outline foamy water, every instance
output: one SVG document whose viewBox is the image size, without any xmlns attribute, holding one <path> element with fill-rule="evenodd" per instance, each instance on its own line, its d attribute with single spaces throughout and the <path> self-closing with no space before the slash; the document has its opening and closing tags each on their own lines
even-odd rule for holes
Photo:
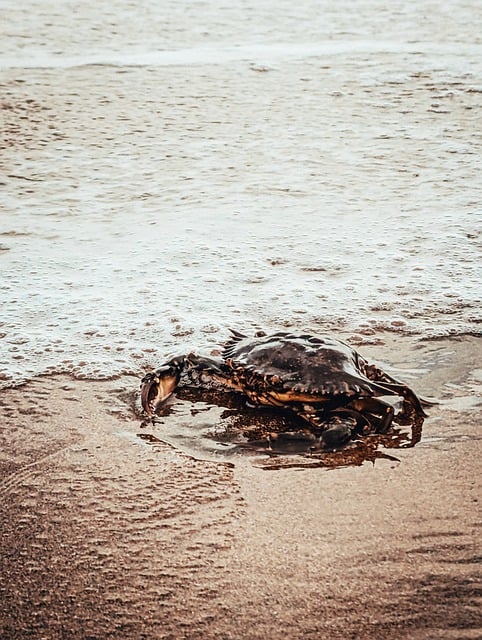
<svg viewBox="0 0 482 640">
<path fill-rule="evenodd" d="M 244 330 L 289 328 L 369 337 L 384 329 L 425 337 L 480 332 L 480 217 L 482 61 L 476 2 L 433 12 L 430 3 L 395 3 L 377 13 L 373 2 L 305 4 L 300 10 L 287 3 L 245 3 L 219 11 L 216 3 L 173 3 L 168 12 L 152 3 L 111 2 L 109 9 L 85 2 L 71 15 L 66 4 L 47 10 L 34 1 L 21 6 L 5 3 L 9 28 L 0 62 L 6 142 L 2 155 L 2 210 L 0 220 L 0 327 L 3 384 L 9 385 L 43 372 L 64 371 L 80 376 L 102 377 L 143 370 L 173 353 L 194 349 L 209 351 L 225 339 L 229 326 Z M 356 4 L 356 25 L 351 13 Z"/>
</svg>

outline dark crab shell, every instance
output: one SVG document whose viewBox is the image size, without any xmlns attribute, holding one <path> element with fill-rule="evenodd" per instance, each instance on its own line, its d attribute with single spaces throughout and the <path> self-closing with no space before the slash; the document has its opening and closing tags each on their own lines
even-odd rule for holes
<svg viewBox="0 0 482 640">
<path fill-rule="evenodd" d="M 374 382 L 366 377 L 367 362 L 353 349 L 346 344 L 329 336 L 295 335 L 283 332 L 252 338 L 233 331 L 233 336 L 226 345 L 223 352 L 223 358 L 241 385 L 254 391 L 283 391 L 283 397 L 287 403 L 294 402 L 316 401 L 322 401 L 339 396 L 349 397 L 380 395 L 383 390 Z"/>
</svg>

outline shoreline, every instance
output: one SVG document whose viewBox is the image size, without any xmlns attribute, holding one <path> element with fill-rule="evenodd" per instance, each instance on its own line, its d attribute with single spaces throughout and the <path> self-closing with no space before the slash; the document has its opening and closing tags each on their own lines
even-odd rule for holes
<svg viewBox="0 0 482 640">
<path fill-rule="evenodd" d="M 420 443 L 412 449 L 395 450 L 400 462 L 377 460 L 375 464 L 331 470 L 313 469 L 261 470 L 249 458 L 218 462 L 203 460 L 158 441 L 139 438 L 139 421 L 131 410 L 139 379 L 130 377 L 106 381 L 76 380 L 66 376 L 40 377 L 19 388 L 4 389 L 1 396 L 2 479 L 2 540 L 1 637 L 15 638 L 252 638 L 476 638 L 481 631 L 478 559 L 480 536 L 480 493 L 477 483 L 480 455 L 480 409 L 476 404 L 480 381 L 480 341 L 473 337 L 422 345 L 406 338 L 362 349 L 384 360 L 391 352 L 396 366 L 419 368 L 415 385 L 422 395 L 437 395 L 442 403 L 431 408 Z"/>
<path fill-rule="evenodd" d="M 468 640 L 482 637 L 480 574 L 480 478 L 482 398 L 479 214 L 480 202 L 481 4 L 471 0 L 434 12 L 432 2 L 385 4 L 366 0 L 352 4 L 271 2 L 81 2 L 28 2 L 3 4 L 5 56 L 0 54 L 2 136 L 0 254 L 5 279 L 0 287 L 2 366 L 0 373 L 0 640 Z M 402 424 L 333 455 L 318 449 L 276 457 L 261 426 L 293 425 L 289 416 L 260 415 L 234 400 L 175 394 L 154 422 L 141 421 L 138 396 L 141 375 L 181 352 L 218 353 L 230 326 L 251 335 L 262 329 L 336 333 L 369 360 L 428 400 L 437 400 L 420 430 Z M 261 440 L 244 448 L 242 427 Z"/>
<path fill-rule="evenodd" d="M 474 192 L 479 178 L 477 135 L 479 98 L 478 69 L 453 67 L 448 57 L 372 55 L 360 62 L 344 55 L 325 65 L 322 58 L 280 64 L 272 69 L 241 62 L 233 66 L 152 67 L 7 70 L 3 73 L 5 132 L 4 155 L 5 225 L 0 231 L 2 264 L 10 279 L 1 294 L 7 374 L 14 378 L 61 366 L 85 376 L 138 370 L 161 339 L 166 350 L 219 344 L 229 326 L 248 331 L 263 328 L 340 328 L 345 331 L 380 331 L 393 326 L 408 334 L 436 335 L 480 329 L 479 260 Z M 260 113 L 255 97 L 265 95 Z"/>
<path fill-rule="evenodd" d="M 482 50 L 482 45 L 478 43 L 471 43 L 469 51 L 466 44 L 462 55 L 459 42 L 429 41 L 408 42 L 404 40 L 394 41 L 387 41 L 339 38 L 334 40 L 300 42 L 296 41 L 273 42 L 266 44 L 246 43 L 229 44 L 223 41 L 209 45 L 199 44 L 193 47 L 140 52 L 134 48 L 131 52 L 119 51 L 103 51 L 93 56 L 83 55 L 70 56 L 39 52 L 35 60 L 14 56 L 0 56 L 0 70 L 21 69 L 68 69 L 91 66 L 120 67 L 154 67 L 173 66 L 186 67 L 193 66 L 226 65 L 239 62 L 251 63 L 254 68 L 263 68 L 263 64 L 277 64 L 288 61 L 303 61 L 313 57 L 329 58 L 334 56 L 355 54 L 360 55 L 382 54 L 441 55 L 459 57 L 471 53 L 475 58 Z"/>
</svg>

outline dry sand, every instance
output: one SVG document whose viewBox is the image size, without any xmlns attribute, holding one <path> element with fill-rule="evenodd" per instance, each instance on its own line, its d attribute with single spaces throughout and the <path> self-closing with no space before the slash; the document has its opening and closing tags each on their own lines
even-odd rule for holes
<svg viewBox="0 0 482 640">
<path fill-rule="evenodd" d="M 414 448 L 394 451 L 400 462 L 384 460 L 349 468 L 261 470 L 254 459 L 240 457 L 236 462 L 199 460 L 153 438 L 149 442 L 133 409 L 138 382 L 134 376 L 101 383 L 58 376 L 38 378 L 19 388 L 4 391 L 0 402 L 2 541 L 0 603 L 1 637 L 10 639 L 233 638 L 370 638 L 465 639 L 481 637 L 480 594 L 480 490 L 479 486 L 480 418 L 476 397 L 480 387 L 480 340 L 471 337 L 422 343 L 381 335 L 382 344 L 363 349 L 378 358 L 396 364 L 427 365 L 414 384 L 418 391 L 442 401 L 431 409 L 420 443 Z M 154 433 L 162 437 L 162 425 Z"/>
</svg>

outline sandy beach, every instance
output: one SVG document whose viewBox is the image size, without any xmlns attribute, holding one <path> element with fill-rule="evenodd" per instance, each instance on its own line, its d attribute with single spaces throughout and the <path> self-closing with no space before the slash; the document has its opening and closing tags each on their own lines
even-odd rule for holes
<svg viewBox="0 0 482 640">
<path fill-rule="evenodd" d="M 468 640 L 482 637 L 480 573 L 481 340 L 480 184 L 482 149 L 482 11 L 479 1 L 420 2 L 245 0 L 235 3 L 140 0 L 49 2 L 5 0 L 2 4 L 0 68 L 0 637 L 4 640 Z M 177 395 L 157 421 L 146 425 L 139 410 L 140 377 L 172 356 L 193 351 L 218 352 L 231 327 L 252 335 L 259 330 L 335 334 L 424 397 L 434 400 L 416 446 L 396 448 L 395 429 L 363 458 L 346 452 L 280 455 L 227 445 L 223 438 L 236 410 Z M 249 423 L 255 412 L 238 403 L 238 414 Z"/>
<path fill-rule="evenodd" d="M 480 340 L 470 337 L 422 343 L 380 335 L 380 346 L 368 348 L 378 359 L 396 353 L 399 364 L 433 363 L 416 380 L 416 389 L 439 400 L 424 425 L 422 441 L 413 449 L 389 450 L 397 459 L 332 470 L 298 468 L 267 470 L 258 467 L 263 455 L 211 461 L 189 455 L 162 442 L 162 425 L 146 430 L 136 412 L 138 378 L 126 377 L 113 381 L 82 381 L 63 376 L 40 377 L 19 388 L 4 390 L 1 400 L 2 501 L 1 638 L 171 638 L 297 638 L 471 639 L 480 637 L 480 406 L 476 407 L 480 383 Z"/>
</svg>

